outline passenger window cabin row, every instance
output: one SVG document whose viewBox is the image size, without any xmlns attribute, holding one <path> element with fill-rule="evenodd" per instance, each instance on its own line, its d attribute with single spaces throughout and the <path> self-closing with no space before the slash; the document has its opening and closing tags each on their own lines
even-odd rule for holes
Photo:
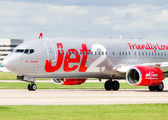
<svg viewBox="0 0 168 120">
<path fill-rule="evenodd" d="M 122 56 L 132 55 L 135 54 L 133 55 L 146 56 L 167 56 L 167 53 L 165 52 L 119 52 L 119 55 Z M 63 54 L 63 55 L 67 54 L 68 55 L 77 55 L 75 54 L 80 55 L 78 54 L 82 55 L 84 54 L 84 55 L 88 54 L 86 55 L 106 55 L 110 54 L 106 51 L 107 52 L 99 51 L 94 51 L 96 52 L 90 51 L 92 52 L 86 51 L 88 52 L 84 51 L 85 52 L 79 51 L 81 52 L 77 51 L 78 52 L 72 51 L 74 52 L 70 51 L 71 52 L 65 51 L 67 52 L 63 51 L 62 52 L 60 51 L 59 50 L 59 55 Z M 116 55 L 116 52 L 112 51 L 114 52 L 111 52 L 112 55 Z"/>
<path fill-rule="evenodd" d="M 121 56 L 127 55 L 125 56 L 129 55 L 133 55 L 131 54 L 142 56 L 167 56 L 167 53 L 165 52 L 132 52 L 134 53 L 130 52 L 119 52 L 119 55 L 123 55 Z"/>
<path fill-rule="evenodd" d="M 78 50 L 77 52 L 73 51 L 74 52 L 70 51 L 71 52 L 65 51 L 67 52 L 63 51 L 62 52 L 60 51 L 59 50 L 59 55 L 63 54 L 63 55 L 67 54 L 65 55 L 87 55 L 85 54 L 90 55 L 107 55 L 107 50 L 106 52 L 100 51 L 94 51 L 96 52 L 90 51 L 92 52 L 86 51 L 88 52 L 84 51 L 83 52 L 81 51 L 79 52 Z"/>
</svg>

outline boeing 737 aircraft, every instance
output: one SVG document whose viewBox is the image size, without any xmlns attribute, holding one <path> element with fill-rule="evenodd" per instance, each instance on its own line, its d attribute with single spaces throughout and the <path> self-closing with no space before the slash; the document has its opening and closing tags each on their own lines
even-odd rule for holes
<svg viewBox="0 0 168 120">
<path fill-rule="evenodd" d="M 132 39 L 102 39 L 104 38 L 97 39 L 89 38 L 91 39 L 83 38 L 57 38 L 51 39 L 39 39 L 26 42 L 18 46 L 5 58 L 2 65 L 16 75 L 19 80 L 30 82 L 28 86 L 28 90 L 33 91 L 37 89 L 35 82 L 37 78 L 52 78 L 53 82 L 57 84 L 64 85 L 78 85 L 83 83 L 89 78 L 107 79 L 104 85 L 106 90 L 118 90 L 120 86 L 118 81 L 115 79 L 126 79 L 130 85 L 139 86 L 149 86 L 149 91 L 162 91 L 164 88 L 163 79 L 168 76 L 168 44 L 163 40 L 154 40 Z"/>
</svg>

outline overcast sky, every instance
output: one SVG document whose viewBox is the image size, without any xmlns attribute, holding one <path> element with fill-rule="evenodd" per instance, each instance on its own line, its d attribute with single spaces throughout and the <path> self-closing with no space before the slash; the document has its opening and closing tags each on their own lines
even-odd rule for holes
<svg viewBox="0 0 168 120">
<path fill-rule="evenodd" d="M 116 0 L 61 0 L 26 0 L 13 0 L 11 1 L 0 1 L 0 38 L 7 38 L 8 34 L 12 38 L 18 38 L 26 40 L 29 40 L 38 38 L 40 32 L 44 32 L 44 37 L 51 37 L 49 38 L 58 37 L 74 37 L 97 38 L 110 38 L 108 37 L 118 38 L 122 34 L 124 38 L 136 38 L 159 39 L 168 39 L 168 0 Z"/>
</svg>

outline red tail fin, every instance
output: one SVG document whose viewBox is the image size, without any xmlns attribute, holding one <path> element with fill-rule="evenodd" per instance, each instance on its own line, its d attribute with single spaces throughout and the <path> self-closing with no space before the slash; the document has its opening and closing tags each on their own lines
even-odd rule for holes
<svg viewBox="0 0 168 120">
<path fill-rule="evenodd" d="M 39 38 L 40 39 L 44 38 L 43 37 L 43 33 L 40 33 Z"/>
</svg>

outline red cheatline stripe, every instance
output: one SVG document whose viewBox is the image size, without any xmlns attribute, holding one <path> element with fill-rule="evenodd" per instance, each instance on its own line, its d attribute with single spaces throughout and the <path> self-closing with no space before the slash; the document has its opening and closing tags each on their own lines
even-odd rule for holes
<svg viewBox="0 0 168 120">
<path fill-rule="evenodd" d="M 24 61 L 27 63 L 38 63 L 40 61 Z"/>
<path fill-rule="evenodd" d="M 40 61 L 28 61 L 31 63 L 38 63 Z"/>
</svg>

